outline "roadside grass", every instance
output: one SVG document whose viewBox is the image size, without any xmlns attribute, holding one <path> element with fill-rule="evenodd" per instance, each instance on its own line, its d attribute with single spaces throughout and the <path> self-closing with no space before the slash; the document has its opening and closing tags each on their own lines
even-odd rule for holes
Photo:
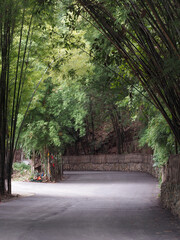
<svg viewBox="0 0 180 240">
<path fill-rule="evenodd" d="M 29 165 L 24 164 L 26 163 L 17 163 L 17 162 L 13 164 L 13 171 L 12 180 L 15 181 L 29 181 L 31 177 L 31 166 Z"/>
</svg>

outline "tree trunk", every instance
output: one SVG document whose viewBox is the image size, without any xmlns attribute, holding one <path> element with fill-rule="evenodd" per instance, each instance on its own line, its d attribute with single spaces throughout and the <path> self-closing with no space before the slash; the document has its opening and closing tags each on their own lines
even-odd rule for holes
<svg viewBox="0 0 180 240">
<path fill-rule="evenodd" d="M 12 171 L 12 167 L 14 155 L 14 152 L 9 152 L 7 158 L 7 183 L 8 187 L 7 185 L 8 189 L 7 190 L 8 194 L 11 194 L 12 190 L 11 181 Z"/>
<path fill-rule="evenodd" d="M 35 165 L 35 151 L 33 148 L 33 153 L 31 161 L 31 175 L 34 175 Z"/>
</svg>

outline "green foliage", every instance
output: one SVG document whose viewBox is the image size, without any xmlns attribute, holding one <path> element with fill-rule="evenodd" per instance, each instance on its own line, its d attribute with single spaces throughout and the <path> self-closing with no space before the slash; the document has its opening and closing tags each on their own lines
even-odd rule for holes
<svg viewBox="0 0 180 240">
<path fill-rule="evenodd" d="M 146 1 L 146 3 L 142 0 L 133 1 L 129 0 L 125 1 L 111 1 L 76 0 L 90 16 L 89 21 L 93 22 L 97 27 L 115 47 L 118 53 L 120 61 L 122 58 L 128 65 L 135 78 L 137 77 L 144 89 L 148 94 L 154 104 L 164 117 L 169 125 L 179 145 L 180 143 L 180 132 L 179 127 L 180 117 L 180 110 L 179 105 L 180 101 L 179 94 L 180 90 L 179 85 L 179 32 L 178 28 L 179 10 L 179 5 L 178 1 L 169 0 L 169 1 L 160 0 L 156 1 Z M 96 50 L 105 53 L 101 47 L 96 45 Z"/>
<path fill-rule="evenodd" d="M 139 142 L 140 148 L 147 145 L 152 148 L 153 152 L 153 156 L 156 166 L 161 166 L 167 162 L 170 155 L 175 153 L 175 140 L 171 130 L 169 126 L 163 117 L 158 111 L 155 107 L 150 101 L 146 92 L 142 88 L 141 86 L 136 85 L 136 88 L 131 88 L 130 90 L 131 94 L 122 102 L 127 106 L 128 106 L 131 114 L 131 118 L 133 121 L 137 121 L 142 124 L 140 133 L 139 134 Z"/>
<path fill-rule="evenodd" d="M 21 69 L 23 73 L 21 88 L 21 94 L 17 121 L 14 126 L 19 132 L 29 101 L 41 78 L 43 80 L 33 100 L 26 118 L 20 137 L 19 145 L 29 152 L 33 150 L 43 153 L 47 151 L 63 153 L 67 145 L 77 141 L 88 133 L 90 137 L 92 147 L 95 141 L 94 132 L 104 124 L 107 124 L 108 131 L 112 131 L 112 125 L 126 127 L 134 121 L 140 121 L 143 127 L 140 137 L 141 146 L 147 144 L 153 149 L 155 162 L 159 166 L 166 162 L 170 154 L 174 153 L 174 138 L 167 124 L 152 103 L 152 98 L 161 96 L 168 97 L 166 102 L 173 104 L 173 92 L 178 93 L 173 86 L 178 86 L 179 66 L 180 62 L 174 54 L 167 40 L 165 45 L 162 40 L 162 32 L 153 17 L 151 9 L 147 6 L 146 10 L 156 24 L 151 27 L 147 13 L 142 11 L 138 20 L 136 10 L 146 7 L 142 1 L 134 1 L 137 8 L 132 8 L 131 3 L 128 8 L 123 2 L 116 5 L 117 1 L 94 1 L 95 5 L 99 2 L 97 9 L 104 5 L 105 21 L 112 31 L 117 41 L 114 46 L 85 19 L 92 21 L 74 1 L 31 0 L 27 1 L 23 0 L 19 1 L 12 0 L 12 13 L 9 20 L 12 25 L 15 20 L 13 40 L 10 50 L 8 104 L 8 118 L 6 142 L 12 137 L 11 124 L 14 91 L 17 96 L 17 89 L 15 85 L 15 77 L 17 72 L 17 85 L 21 80 Z M 168 108 L 159 97 L 159 103 L 167 113 L 167 119 L 173 120 L 170 111 L 174 108 Z M 11 6 L 11 0 L 1 2 L 1 14 L 7 6 Z M 125 52 L 126 58 L 119 55 L 119 48 Z M 137 74 L 134 74 L 126 59 L 132 64 Z M 146 82 L 152 88 L 145 89 L 141 86 Z M 33 17 L 31 28 L 28 33 L 31 17 Z M 23 10 L 25 14 L 23 26 L 22 22 Z M 140 72 L 141 85 L 137 77 Z M 20 45 L 21 28 L 22 30 L 22 40 Z M 24 51 L 27 46 L 27 51 L 24 58 Z M 108 15 L 105 8 L 113 15 Z M 166 16 L 161 16 L 165 23 Z M 17 65 L 18 52 L 20 60 Z M 84 4 L 89 1 L 78 1 Z M 151 93 L 148 98 L 147 89 Z M 99 11 L 100 16 L 104 11 Z M 0 60 L 1 64 L 3 59 L 1 56 Z M 29 39 L 26 44 L 27 35 Z M 163 89 L 164 84 L 168 86 Z M 177 38 L 174 33 L 173 38 Z M 133 1 L 124 1 L 129 3 Z M 147 31 L 146 35 L 143 29 Z"/>
<path fill-rule="evenodd" d="M 61 84 L 60 88 L 53 84 L 51 78 L 48 78 L 46 81 L 45 89 L 40 91 L 39 94 L 38 100 L 34 106 L 34 109 L 29 110 L 28 118 L 26 119 L 26 123 L 22 133 L 20 142 L 24 148 L 33 148 L 37 150 L 42 151 L 46 148 L 52 151 L 58 148 L 58 152 L 63 152 L 64 148 L 64 145 L 75 141 L 78 135 L 84 135 L 85 131 L 84 119 L 87 113 L 85 109 L 86 99 L 86 94 L 77 83 L 69 85 Z"/>
<path fill-rule="evenodd" d="M 13 164 L 13 170 L 23 173 L 25 171 L 30 171 L 31 170 L 31 166 L 24 163 L 19 163 L 17 162 Z"/>
<path fill-rule="evenodd" d="M 13 163 L 13 167 L 12 165 L 13 171 L 13 180 L 16 181 L 29 181 L 31 176 L 31 166 L 29 165 L 24 164 L 26 163 Z"/>
<path fill-rule="evenodd" d="M 169 157 L 171 154 L 175 154 L 175 141 L 172 133 L 168 125 L 164 119 L 161 114 L 157 114 L 151 118 L 149 122 L 147 127 L 145 128 L 141 134 L 140 139 L 139 141 L 141 146 L 148 144 L 154 151 L 154 157 L 155 165 L 157 166 L 161 166 L 167 162 Z"/>
</svg>

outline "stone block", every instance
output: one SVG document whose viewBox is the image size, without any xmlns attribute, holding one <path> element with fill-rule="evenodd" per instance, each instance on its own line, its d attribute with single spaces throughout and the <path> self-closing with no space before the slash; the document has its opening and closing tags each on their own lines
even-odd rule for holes
<svg viewBox="0 0 180 240">
<path fill-rule="evenodd" d="M 91 163 L 100 164 L 102 163 L 104 158 L 105 158 L 104 155 L 92 155 L 91 158 Z"/>
<path fill-rule="evenodd" d="M 137 164 L 133 163 L 128 164 L 129 166 L 129 171 L 137 171 Z"/>
<path fill-rule="evenodd" d="M 103 171 L 110 171 L 111 169 L 111 164 L 103 164 Z"/>
<path fill-rule="evenodd" d="M 143 159 L 139 157 L 137 157 L 133 159 L 132 158 L 131 162 L 139 164 L 137 163 L 143 163 Z"/>
<path fill-rule="evenodd" d="M 118 157 L 118 162 L 120 163 L 124 163 L 125 161 L 125 155 L 127 154 L 119 154 Z"/>
<path fill-rule="evenodd" d="M 147 165 L 146 163 L 142 163 L 141 166 L 141 171 L 144 172 L 148 172 Z"/>
<path fill-rule="evenodd" d="M 144 155 L 143 158 L 143 162 L 146 163 L 152 163 L 152 156 L 150 155 Z"/>
<path fill-rule="evenodd" d="M 72 156 L 70 157 L 69 158 L 69 164 L 76 164 L 76 162 L 80 162 L 80 158 L 75 157 L 77 156 Z"/>
<path fill-rule="evenodd" d="M 119 163 L 118 170 L 120 171 L 124 171 L 125 167 L 125 164 L 123 163 Z"/>
<path fill-rule="evenodd" d="M 64 171 L 68 171 L 70 167 L 69 164 L 63 164 L 63 169 Z"/>
<path fill-rule="evenodd" d="M 69 162 L 69 161 L 68 157 L 63 157 L 62 160 L 63 160 L 63 164 L 68 164 Z"/>
<path fill-rule="evenodd" d="M 108 155 L 110 156 L 106 155 L 106 163 L 110 163 L 108 164 L 114 163 L 118 163 L 119 161 L 119 159 L 118 155 L 114 154 L 112 155 Z"/>
<path fill-rule="evenodd" d="M 101 159 L 101 163 L 104 164 L 106 163 L 108 158 L 109 158 L 109 155 L 102 155 Z"/>
<path fill-rule="evenodd" d="M 92 167 L 93 169 L 91 170 L 99 171 L 103 171 L 104 169 L 104 164 L 93 164 Z"/>
<path fill-rule="evenodd" d="M 125 163 L 121 164 L 119 164 L 119 171 L 130 171 L 129 164 Z"/>
<path fill-rule="evenodd" d="M 91 161 L 91 156 L 89 155 L 83 155 L 85 156 L 80 156 L 79 161 L 82 163 L 90 163 Z"/>
<path fill-rule="evenodd" d="M 126 154 L 125 157 L 125 162 L 127 163 L 138 162 L 142 162 L 142 156 L 139 154 Z"/>
<path fill-rule="evenodd" d="M 140 163 L 136 164 L 136 171 L 140 171 L 141 173 L 142 169 L 142 165 L 143 164 Z"/>
<path fill-rule="evenodd" d="M 105 171 L 118 171 L 119 169 L 119 164 L 118 163 L 114 164 L 115 163 L 111 164 L 104 164 L 103 169 Z"/>
<path fill-rule="evenodd" d="M 84 163 L 84 168 L 86 171 L 91 170 L 92 170 L 93 166 L 93 164 L 91 163 L 86 163 L 85 165 Z"/>
<path fill-rule="evenodd" d="M 179 196 L 179 201 L 176 203 L 175 208 L 176 209 L 175 212 L 178 216 L 180 218 L 180 196 Z M 180 194 L 179 194 L 180 195 Z"/>
<path fill-rule="evenodd" d="M 171 182 L 163 182 L 161 186 L 161 200 L 163 207 L 168 208 L 170 209 L 173 214 L 179 216 L 180 219 L 180 186 L 179 184 L 175 184 Z"/>
</svg>

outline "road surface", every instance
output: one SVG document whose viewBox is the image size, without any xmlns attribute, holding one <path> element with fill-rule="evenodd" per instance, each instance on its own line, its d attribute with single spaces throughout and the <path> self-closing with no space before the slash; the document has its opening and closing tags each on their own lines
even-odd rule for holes
<svg viewBox="0 0 180 240">
<path fill-rule="evenodd" d="M 160 207 L 158 197 L 159 193 L 159 189 L 157 181 L 149 175 L 144 173 L 101 172 L 71 172 L 65 175 L 65 181 L 58 183 L 29 183 L 13 182 L 13 191 L 22 195 L 22 197 L 5 203 L 0 203 L 0 240 L 180 240 L 180 222 L 167 211 Z"/>
</svg>

